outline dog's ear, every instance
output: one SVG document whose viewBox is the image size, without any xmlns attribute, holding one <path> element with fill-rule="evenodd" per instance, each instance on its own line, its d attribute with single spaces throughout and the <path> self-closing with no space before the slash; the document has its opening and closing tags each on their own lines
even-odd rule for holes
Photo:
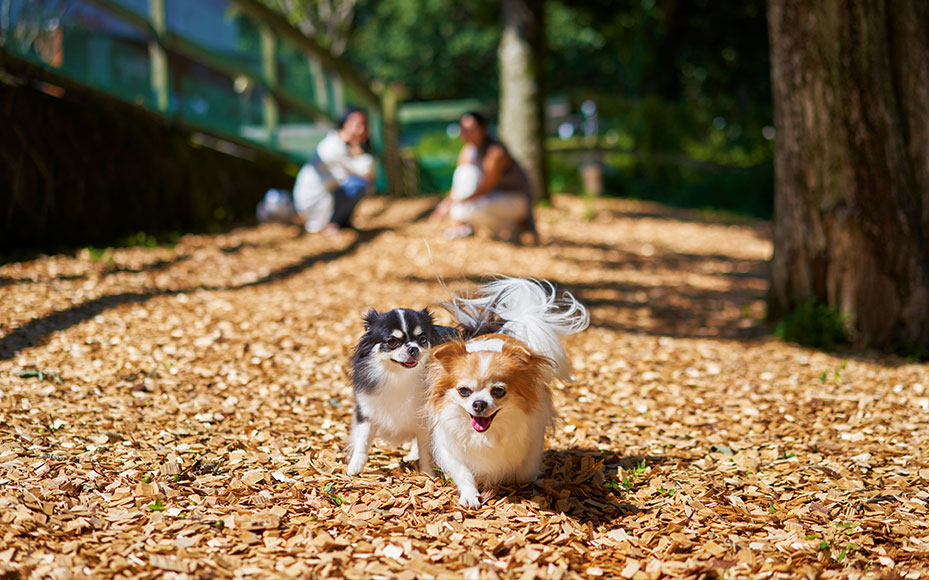
<svg viewBox="0 0 929 580">
<path fill-rule="evenodd" d="M 364 327 L 366 331 L 375 323 L 380 316 L 378 312 L 374 309 L 370 309 L 365 315 L 364 318 Z"/>
<path fill-rule="evenodd" d="M 517 344 L 508 344 L 504 346 L 504 354 L 509 357 L 516 360 L 524 365 L 535 367 L 554 364 L 551 360 L 544 356 L 537 354 L 525 346 Z"/>
<path fill-rule="evenodd" d="M 424 309 L 420 311 L 420 313 L 424 318 L 428 320 L 430 324 L 434 324 L 435 322 L 432 314 L 429 310 L 428 308 L 424 308 Z"/>
<path fill-rule="evenodd" d="M 464 342 L 454 340 L 440 345 L 434 348 L 431 352 L 431 357 L 439 363 L 445 370 L 449 370 L 455 359 L 466 353 L 466 347 Z"/>
<path fill-rule="evenodd" d="M 533 359 L 538 356 L 525 346 L 517 344 L 506 344 L 504 347 L 504 354 L 509 357 L 525 364 L 529 364 Z"/>
</svg>

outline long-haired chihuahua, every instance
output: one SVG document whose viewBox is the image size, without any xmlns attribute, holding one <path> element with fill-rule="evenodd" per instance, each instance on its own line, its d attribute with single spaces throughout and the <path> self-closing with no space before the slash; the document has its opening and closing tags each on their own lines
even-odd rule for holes
<svg viewBox="0 0 929 580">
<path fill-rule="evenodd" d="M 533 481 L 541 471 L 545 432 L 556 418 L 550 386 L 555 378 L 566 380 L 570 377 L 570 365 L 560 337 L 584 330 L 590 322 L 587 309 L 568 293 L 558 297 L 552 285 L 524 279 L 504 278 L 483 286 L 475 297 L 455 300 L 447 307 L 466 329 L 496 327 L 497 333 L 479 335 L 468 340 L 455 339 L 433 348 L 429 368 L 430 388 L 426 411 L 430 420 L 433 453 L 436 462 L 458 487 L 461 505 L 471 508 L 480 507 L 479 486 Z"/>
</svg>

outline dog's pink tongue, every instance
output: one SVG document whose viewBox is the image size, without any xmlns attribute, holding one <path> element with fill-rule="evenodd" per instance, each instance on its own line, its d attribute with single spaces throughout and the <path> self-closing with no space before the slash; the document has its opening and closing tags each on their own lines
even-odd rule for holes
<svg viewBox="0 0 929 580">
<path fill-rule="evenodd" d="M 472 416 L 472 424 L 473 428 L 477 431 L 482 432 L 486 430 L 490 427 L 491 422 L 493 418 L 492 416 L 482 417 Z"/>
</svg>

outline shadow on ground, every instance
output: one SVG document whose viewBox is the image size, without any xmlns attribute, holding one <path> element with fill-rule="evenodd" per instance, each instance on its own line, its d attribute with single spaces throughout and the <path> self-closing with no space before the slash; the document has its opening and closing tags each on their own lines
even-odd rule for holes
<svg viewBox="0 0 929 580">
<path fill-rule="evenodd" d="M 496 495 L 532 502 L 541 509 L 554 513 L 561 513 L 581 523 L 602 524 L 645 511 L 642 507 L 624 498 L 623 490 L 615 482 L 616 467 L 622 466 L 624 470 L 632 470 L 645 459 L 651 465 L 658 465 L 665 460 L 659 457 L 623 457 L 611 452 L 585 448 L 573 448 L 561 450 L 550 450 L 545 453 L 542 477 L 534 483 L 520 486 L 506 486 L 496 489 Z"/>
<path fill-rule="evenodd" d="M 331 261 L 354 253 L 361 247 L 373 241 L 387 230 L 382 228 L 358 231 L 354 240 L 344 248 L 331 250 L 315 254 L 308 254 L 290 265 L 271 272 L 257 280 L 237 285 L 218 286 L 200 285 L 181 288 L 159 289 L 143 292 L 127 292 L 101 296 L 84 302 L 63 310 L 58 310 L 32 320 L 0 337 L 0 360 L 8 360 L 14 357 L 24 349 L 43 344 L 51 334 L 71 327 L 91 319 L 106 310 L 126 304 L 141 304 L 158 297 L 170 296 L 202 290 L 215 291 L 232 291 L 259 286 L 283 280 L 298 274 L 320 262 Z"/>
<path fill-rule="evenodd" d="M 768 335 L 770 331 L 763 319 L 754 315 L 759 303 L 765 301 L 765 290 L 748 287 L 744 280 L 766 280 L 767 264 L 761 261 L 738 260 L 737 272 L 716 274 L 724 280 L 726 289 L 699 288 L 685 283 L 647 285 L 624 281 L 604 281 L 593 283 L 564 283 L 556 279 L 549 279 L 558 289 L 569 291 L 591 311 L 591 327 L 634 334 L 680 338 L 713 338 L 735 340 L 758 340 Z M 708 262 L 717 267 L 723 258 L 679 255 L 662 267 L 684 271 L 696 271 Z M 447 284 L 463 283 L 476 286 L 492 277 L 457 276 L 442 279 Z M 436 279 L 426 276 L 408 276 L 403 279 L 412 283 L 435 283 Z M 619 315 L 601 316 L 599 310 L 619 308 Z M 616 268 L 634 267 L 635 262 L 630 262 L 631 266 L 617 263 Z M 637 258 L 643 265 L 650 259 Z"/>
</svg>

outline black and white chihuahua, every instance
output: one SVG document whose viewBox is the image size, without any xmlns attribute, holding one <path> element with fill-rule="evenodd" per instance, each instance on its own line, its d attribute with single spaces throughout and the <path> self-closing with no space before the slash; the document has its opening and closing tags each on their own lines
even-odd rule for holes
<svg viewBox="0 0 929 580">
<path fill-rule="evenodd" d="M 410 453 L 404 459 L 419 462 L 420 471 L 433 476 L 429 431 L 421 410 L 426 388 L 426 359 L 429 348 L 458 336 L 453 328 L 436 325 L 429 310 L 395 309 L 385 313 L 370 310 L 364 318 L 364 333 L 356 346 L 352 357 L 355 409 L 349 445 L 348 475 L 353 476 L 359 474 L 367 460 L 369 449 L 375 437 L 397 444 L 411 441 Z"/>
</svg>

